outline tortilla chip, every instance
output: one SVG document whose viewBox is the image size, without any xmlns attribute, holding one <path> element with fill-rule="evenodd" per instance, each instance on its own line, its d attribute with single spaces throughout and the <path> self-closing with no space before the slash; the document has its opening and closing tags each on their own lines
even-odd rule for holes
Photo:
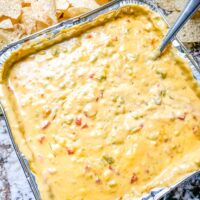
<svg viewBox="0 0 200 200">
<path fill-rule="evenodd" d="M 57 23 L 56 12 L 55 4 L 54 0 L 42 0 L 34 1 L 36 0 L 31 0 L 31 7 L 33 11 L 36 21 L 39 21 L 48 26 L 52 25 L 56 23 Z"/>
<path fill-rule="evenodd" d="M 193 15 L 192 19 L 196 19 L 200 18 L 200 9 L 198 9 L 196 13 Z"/>
<path fill-rule="evenodd" d="M 175 9 L 175 0 L 156 0 L 157 4 L 163 9 L 167 10 L 168 11 L 174 11 Z"/>
<path fill-rule="evenodd" d="M 0 22 L 0 29 L 7 29 L 5 30 L 13 29 L 13 25 L 11 20 L 10 19 L 6 19 Z"/>
<path fill-rule="evenodd" d="M 182 11 L 186 5 L 188 1 L 189 0 L 175 0 L 175 9 L 178 11 Z"/>
<path fill-rule="evenodd" d="M 86 8 L 74 7 L 70 7 L 65 13 L 64 11 L 64 16 L 62 16 L 66 19 L 72 18 L 78 16 L 82 14 L 90 11 L 90 9 Z"/>
<path fill-rule="evenodd" d="M 8 41 L 6 37 L 2 34 L 1 33 L 1 29 L 0 32 L 0 49 L 1 49 L 6 46 L 7 43 L 8 45 Z"/>
<path fill-rule="evenodd" d="M 188 21 L 184 27 L 182 29 L 178 35 L 178 36 L 181 40 L 182 42 L 189 43 L 199 42 L 200 40 L 200 19 L 193 19 L 189 21 Z"/>
<path fill-rule="evenodd" d="M 31 5 L 31 0 L 21 0 L 21 3 L 22 7 L 30 7 Z"/>
<path fill-rule="evenodd" d="M 79 8 L 77 7 L 84 8 L 95 9 L 99 7 L 99 6 L 96 2 L 95 0 L 79 0 L 81 1 L 75 0 L 68 0 L 70 4 L 74 7 L 75 7 Z"/>
<path fill-rule="evenodd" d="M 200 18 L 193 18 L 195 19 L 190 19 L 184 26 L 178 34 L 178 36 L 182 42 L 186 43 L 190 43 L 199 42 L 200 40 Z M 171 26 L 174 22 L 175 22 L 180 13 L 178 12 L 174 12 L 168 16 L 168 20 Z"/>
<path fill-rule="evenodd" d="M 36 31 L 39 31 L 48 27 L 48 25 L 47 24 L 42 22 L 43 21 L 36 21 Z"/>
<path fill-rule="evenodd" d="M 69 2 L 66 0 L 55 0 L 56 9 L 59 10 L 63 10 L 63 11 L 68 9 L 69 7 Z"/>
<path fill-rule="evenodd" d="M 25 34 L 24 30 L 24 26 L 20 24 L 15 24 L 13 27 L 13 31 L 0 29 L 0 42 L 2 46 L 4 46 L 12 42 L 14 42 L 18 40 L 24 36 Z"/>
<path fill-rule="evenodd" d="M 18 19 L 21 13 L 21 0 L 1 0 L 0 5 L 0 17 L 2 16 L 6 16 L 11 18 L 14 19 Z"/>
<path fill-rule="evenodd" d="M 64 13 L 69 7 L 70 6 L 68 1 L 66 0 L 55 0 L 56 6 L 56 14 L 57 18 L 59 21 L 63 21 L 64 20 L 63 16 L 64 18 Z"/>
<path fill-rule="evenodd" d="M 26 35 L 27 34 L 31 34 L 35 32 L 36 30 L 36 22 L 33 11 L 31 7 L 25 7 L 23 8 L 22 9 L 22 16 L 21 21 L 25 28 Z"/>
<path fill-rule="evenodd" d="M 64 16 L 64 12 L 60 10 L 58 10 L 57 9 L 56 14 L 58 20 L 62 20 L 63 16 Z"/>
<path fill-rule="evenodd" d="M 17 40 L 23 37 L 24 35 L 25 37 L 25 28 L 23 24 L 14 24 L 14 28 L 11 35 L 13 36 L 12 41 L 12 42 Z"/>
</svg>

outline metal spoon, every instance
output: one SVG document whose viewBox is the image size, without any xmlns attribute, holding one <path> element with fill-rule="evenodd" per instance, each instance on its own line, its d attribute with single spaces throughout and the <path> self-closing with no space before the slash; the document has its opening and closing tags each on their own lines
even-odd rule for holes
<svg viewBox="0 0 200 200">
<path fill-rule="evenodd" d="M 174 37 L 183 26 L 192 16 L 200 6 L 200 0 L 189 0 L 184 9 L 181 13 L 180 15 L 174 24 L 169 30 L 163 40 L 160 47 L 160 52 L 164 52 L 163 51 L 167 45 Z"/>
</svg>

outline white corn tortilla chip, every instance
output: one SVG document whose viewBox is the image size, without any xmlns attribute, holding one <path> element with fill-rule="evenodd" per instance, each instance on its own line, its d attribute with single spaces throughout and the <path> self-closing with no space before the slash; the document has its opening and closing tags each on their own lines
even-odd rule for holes
<svg viewBox="0 0 200 200">
<path fill-rule="evenodd" d="M 57 23 L 56 15 L 56 11 L 55 4 L 54 0 L 40 0 L 34 1 L 36 0 L 31 0 L 31 7 L 33 11 L 36 21 L 39 21 L 49 26 L 53 24 Z"/>
<path fill-rule="evenodd" d="M 67 10 L 69 7 L 69 2 L 66 0 L 55 0 L 56 9 L 59 10 Z"/>
<path fill-rule="evenodd" d="M 25 34 L 23 25 L 19 24 L 15 24 L 13 28 L 13 31 L 0 29 L 0 43 L 1 43 L 0 45 L 3 45 L 4 46 L 10 43 L 18 40 L 24 36 Z M 3 43 L 2 41 L 3 39 Z"/>
<path fill-rule="evenodd" d="M 22 14 L 21 21 L 25 28 L 26 35 L 27 34 L 31 34 L 35 32 L 36 30 L 36 22 L 33 11 L 31 7 L 25 7 L 23 8 L 22 9 Z"/>
<path fill-rule="evenodd" d="M 0 3 L 0 17 L 2 16 L 6 16 L 11 18 L 14 19 L 18 19 L 21 13 L 21 0 L 1 0 Z"/>
<path fill-rule="evenodd" d="M 178 36 L 181 40 L 182 42 L 189 43 L 199 42 L 200 40 L 200 19 L 193 19 L 189 21 L 188 21 L 178 35 Z"/>
<path fill-rule="evenodd" d="M 21 3 L 22 7 L 30 7 L 31 5 L 31 0 L 21 0 Z"/>
<path fill-rule="evenodd" d="M 36 31 L 38 31 L 46 28 L 49 26 L 47 24 L 42 22 L 43 21 L 36 21 Z"/>
<path fill-rule="evenodd" d="M 64 13 L 63 15 L 64 11 L 58 10 L 57 9 L 56 14 L 58 20 L 62 20 L 64 15 Z"/>
<path fill-rule="evenodd" d="M 2 35 L 0 31 L 0 49 L 1 49 L 5 46 L 7 46 L 5 45 L 9 43 L 8 42 L 7 38 L 3 35 Z"/>
<path fill-rule="evenodd" d="M 84 8 L 95 9 L 99 7 L 99 6 L 96 2 L 95 0 L 79 0 L 81 1 L 75 0 L 68 0 L 69 3 L 74 7 L 80 7 Z"/>
<path fill-rule="evenodd" d="M 62 16 L 66 19 L 72 18 L 78 16 L 82 14 L 90 11 L 90 9 L 86 8 L 74 7 L 70 7 L 65 13 L 64 11 L 64 16 Z"/>
<path fill-rule="evenodd" d="M 0 29 L 13 29 L 13 25 L 11 20 L 10 19 L 6 19 L 0 22 Z"/>
<path fill-rule="evenodd" d="M 175 9 L 178 11 L 182 11 L 187 3 L 189 1 L 187 0 L 175 0 Z"/>
<path fill-rule="evenodd" d="M 179 31 L 178 36 L 182 42 L 187 43 L 199 42 L 200 40 L 200 18 L 193 18 L 195 19 L 190 19 L 184 26 L 180 32 Z M 181 13 L 177 12 L 174 12 L 168 16 L 168 22 L 172 25 L 175 21 L 179 15 Z"/>
<path fill-rule="evenodd" d="M 160 7 L 168 11 L 174 11 L 175 9 L 175 0 L 156 0 L 156 1 Z"/>
</svg>

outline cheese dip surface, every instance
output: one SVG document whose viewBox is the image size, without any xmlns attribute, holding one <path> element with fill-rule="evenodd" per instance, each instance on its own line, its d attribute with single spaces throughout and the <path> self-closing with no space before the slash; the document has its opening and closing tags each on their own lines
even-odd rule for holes
<svg viewBox="0 0 200 200">
<path fill-rule="evenodd" d="M 200 168 L 200 94 L 198 86 L 193 79 L 187 63 L 177 56 L 177 52 L 170 45 L 160 57 L 155 58 L 154 54 L 166 30 L 166 26 L 160 18 L 146 7 L 134 5 L 126 8 L 132 9 L 132 14 L 123 12 L 113 19 L 101 25 L 91 28 L 83 33 L 25 57 L 11 66 L 9 72 L 1 85 L 4 103 L 15 141 L 28 160 L 32 171 L 35 175 L 41 196 L 43 200 L 123 200 L 134 199 L 141 196 L 153 188 L 169 186 L 180 180 L 188 174 Z"/>
</svg>

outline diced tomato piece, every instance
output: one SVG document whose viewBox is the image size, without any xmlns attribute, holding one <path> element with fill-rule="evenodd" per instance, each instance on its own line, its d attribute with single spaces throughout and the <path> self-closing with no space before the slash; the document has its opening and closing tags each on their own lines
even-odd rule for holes
<svg viewBox="0 0 200 200">
<path fill-rule="evenodd" d="M 95 181 L 97 184 L 101 184 L 101 181 L 99 177 L 97 177 Z"/>
<path fill-rule="evenodd" d="M 194 126 L 192 130 L 193 130 L 193 133 L 196 133 L 200 130 L 198 126 Z"/>
<path fill-rule="evenodd" d="M 130 184 L 131 182 L 131 184 L 135 183 L 138 179 L 137 175 L 134 173 L 131 178 Z"/>
<path fill-rule="evenodd" d="M 184 114 L 177 117 L 179 120 L 184 121 L 186 116 L 185 112 Z"/>
<path fill-rule="evenodd" d="M 89 75 L 89 78 L 93 79 L 95 74 L 93 73 Z"/>
<path fill-rule="evenodd" d="M 109 168 L 112 172 L 114 170 L 112 166 L 110 165 L 109 164 Z"/>
<path fill-rule="evenodd" d="M 41 136 L 38 140 L 40 144 L 43 144 L 45 140 L 45 136 Z"/>
<path fill-rule="evenodd" d="M 84 128 L 88 128 L 88 125 L 86 123 L 82 126 L 83 130 Z"/>
<path fill-rule="evenodd" d="M 81 126 L 82 124 L 82 119 L 77 117 L 75 120 L 75 122 L 77 126 Z"/>
<path fill-rule="evenodd" d="M 72 155 L 76 152 L 74 150 L 67 148 L 68 155 Z"/>
<path fill-rule="evenodd" d="M 13 93 L 13 91 L 11 87 L 9 86 L 7 86 L 7 88 L 9 91 Z"/>
</svg>

